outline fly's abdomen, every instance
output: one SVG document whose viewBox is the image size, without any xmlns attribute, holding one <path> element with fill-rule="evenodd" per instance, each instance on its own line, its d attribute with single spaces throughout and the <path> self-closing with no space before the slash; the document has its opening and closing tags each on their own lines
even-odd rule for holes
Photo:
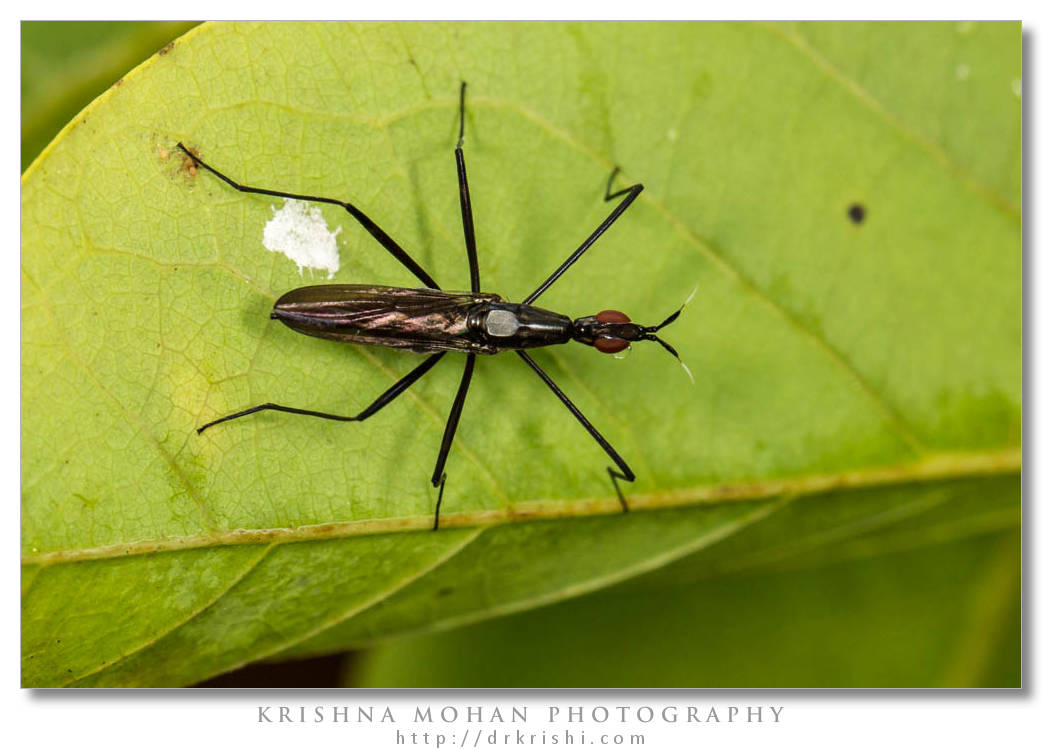
<svg viewBox="0 0 1042 749">
<path fill-rule="evenodd" d="M 365 285 L 322 285 L 299 288 L 285 294 L 274 305 L 272 316 L 296 331 L 307 335 L 350 343 L 384 346 L 424 353 L 450 350 L 476 353 L 495 353 L 495 348 L 468 336 L 468 317 L 475 308 L 500 299 L 498 295 Z"/>
</svg>

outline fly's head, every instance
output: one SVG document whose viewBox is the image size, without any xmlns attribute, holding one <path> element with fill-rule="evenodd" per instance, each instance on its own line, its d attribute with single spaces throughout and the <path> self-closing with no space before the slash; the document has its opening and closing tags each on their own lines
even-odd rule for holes
<svg viewBox="0 0 1042 749">
<path fill-rule="evenodd" d="M 657 325 L 651 326 L 643 326 L 632 322 L 628 316 L 616 310 L 604 310 L 594 316 L 580 317 L 573 322 L 573 334 L 574 340 L 594 347 L 603 353 L 616 354 L 628 348 L 631 342 L 647 340 L 657 342 L 679 360 L 679 355 L 673 347 L 656 335 L 658 331 L 676 320 L 683 308 L 683 306 Z"/>
</svg>

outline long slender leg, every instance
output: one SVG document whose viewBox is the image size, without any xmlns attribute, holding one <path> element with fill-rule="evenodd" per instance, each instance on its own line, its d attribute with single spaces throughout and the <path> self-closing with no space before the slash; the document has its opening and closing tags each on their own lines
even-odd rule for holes
<svg viewBox="0 0 1042 749">
<path fill-rule="evenodd" d="M 448 418 L 432 479 L 432 485 L 439 489 L 433 530 L 437 530 L 439 525 L 440 509 L 446 476 L 443 470 L 454 438 L 470 383 L 474 367 L 476 355 L 468 353 L 463 375 Z"/>
<path fill-rule="evenodd" d="M 236 190 L 240 192 L 335 205 L 343 208 L 354 218 L 387 250 L 428 288 L 439 289 L 438 285 L 428 273 L 398 244 L 368 216 L 352 204 L 335 199 L 317 196 L 311 196 L 242 185 L 210 166 L 186 148 L 182 143 L 177 143 L 178 147 L 193 160 L 195 164 L 207 170 Z"/>
<path fill-rule="evenodd" d="M 643 184 L 636 184 L 612 193 L 611 185 L 619 171 L 617 166 L 609 178 L 604 200 L 607 202 L 621 195 L 625 195 L 624 199 L 579 247 L 533 292 L 524 300 L 523 304 L 530 304 L 547 290 L 571 265 L 575 263 L 590 246 L 611 226 L 636 198 L 643 189 Z"/>
<path fill-rule="evenodd" d="M 629 508 L 618 484 L 617 479 L 622 479 L 628 482 L 635 481 L 635 475 L 618 453 L 553 381 L 535 362 L 525 351 L 517 350 L 518 354 L 536 373 L 541 378 L 615 463 L 619 471 L 609 466 L 607 469 L 624 512 L 628 512 Z"/>
<path fill-rule="evenodd" d="M 267 403 L 225 416 L 205 424 L 196 430 L 200 434 L 205 430 L 215 425 L 265 410 L 310 416 L 344 422 L 365 420 L 387 405 L 405 391 L 428 371 L 444 356 L 445 351 L 428 356 L 423 362 L 395 383 L 364 410 L 353 416 L 345 416 Z"/>
<path fill-rule="evenodd" d="M 463 151 L 464 117 L 464 99 L 466 83 L 462 82 L 460 90 L 460 121 L 459 136 L 455 150 L 455 155 L 457 167 L 461 210 L 464 235 L 468 257 L 471 285 L 471 291 L 475 292 L 480 291 L 480 280 L 471 202 Z"/>
<path fill-rule="evenodd" d="M 613 183 L 621 171 L 620 167 L 616 166 L 610 174 L 606 187 L 604 199 L 605 202 L 609 202 L 633 189 L 634 186 L 627 188 L 621 188 L 613 193 L 611 189 Z"/>
</svg>

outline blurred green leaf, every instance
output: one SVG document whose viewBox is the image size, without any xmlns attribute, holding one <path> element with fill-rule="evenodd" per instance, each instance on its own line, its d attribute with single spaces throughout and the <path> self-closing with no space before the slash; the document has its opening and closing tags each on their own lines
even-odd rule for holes
<svg viewBox="0 0 1042 749">
<path fill-rule="evenodd" d="M 439 634 L 395 640 L 370 652 L 351 685 L 366 687 L 650 687 L 1007 687 L 1020 687 L 1020 553 L 1018 532 L 970 538 L 953 543 L 803 569 L 766 570 L 666 587 L 628 585 L 532 611 Z"/>
<path fill-rule="evenodd" d="M 195 30 L 98 99 L 26 174 L 23 183 L 23 682 L 34 685 L 169 685 L 190 683 L 255 660 L 329 651 L 561 601 L 687 557 L 697 579 L 702 551 L 710 575 L 714 545 L 731 537 L 750 564 L 769 571 L 786 553 L 821 553 L 861 518 L 880 534 L 914 517 L 928 533 L 978 534 L 1017 523 L 1015 491 L 995 513 L 991 495 L 1020 472 L 1020 358 L 1019 159 L 997 174 L 980 154 L 1007 153 L 1019 145 L 1019 24 L 916 24 L 918 48 L 958 52 L 948 66 L 892 69 L 884 84 L 862 74 L 881 53 L 876 26 L 737 24 L 209 24 Z M 575 316 L 618 307 L 643 322 L 660 320 L 699 284 L 698 296 L 667 336 L 696 372 L 696 387 L 658 347 L 638 346 L 624 363 L 578 346 L 536 353 L 549 372 L 629 461 L 639 478 L 627 494 L 636 512 L 620 517 L 599 449 L 516 357 L 481 360 L 449 463 L 442 532 L 428 533 L 435 494 L 427 482 L 459 375 L 460 361 L 444 363 L 379 416 L 359 426 L 264 414 L 196 436 L 193 428 L 223 413 L 267 401 L 353 414 L 417 363 L 413 356 L 304 338 L 267 319 L 273 299 L 303 282 L 293 261 L 262 249 L 261 234 L 276 201 L 236 193 L 178 156 L 178 140 L 244 184 L 350 199 L 368 212 L 448 289 L 467 285 L 452 152 L 459 80 L 468 81 L 467 154 L 484 288 L 523 299 L 604 216 L 603 183 L 614 165 L 647 188 L 625 217 L 539 302 Z M 332 208 L 323 214 L 340 231 L 340 282 L 416 283 L 363 230 Z M 915 91 L 950 90 L 943 116 L 974 120 L 972 158 L 961 126 L 950 132 L 921 123 Z M 902 547 L 896 529 L 868 556 Z M 829 52 L 844 33 L 851 37 L 842 57 Z M 866 210 L 861 224 L 847 217 L 854 202 Z M 977 74 L 959 76 L 963 53 Z M 878 491 L 883 507 L 857 505 Z"/>
</svg>

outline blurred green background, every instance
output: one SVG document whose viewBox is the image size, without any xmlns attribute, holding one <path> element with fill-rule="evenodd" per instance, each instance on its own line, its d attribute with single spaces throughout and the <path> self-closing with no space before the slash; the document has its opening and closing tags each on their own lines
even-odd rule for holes
<svg viewBox="0 0 1042 749">
<path fill-rule="evenodd" d="M 399 638 L 367 651 L 285 663 L 255 665 L 208 681 L 203 686 L 546 686 L 756 686 L 826 687 L 945 686 L 1018 687 L 1021 681 L 1019 476 L 1000 482 L 981 483 L 980 491 L 995 492 L 996 518 L 919 534 L 915 517 L 889 525 L 883 533 L 869 526 L 787 549 L 784 538 L 769 539 L 770 527 L 740 533 L 691 566 L 684 561 L 605 590 L 540 609 L 441 632 Z M 190 22 L 23 22 L 22 27 L 22 171 L 74 115 L 127 72 L 195 24 Z"/>
</svg>

